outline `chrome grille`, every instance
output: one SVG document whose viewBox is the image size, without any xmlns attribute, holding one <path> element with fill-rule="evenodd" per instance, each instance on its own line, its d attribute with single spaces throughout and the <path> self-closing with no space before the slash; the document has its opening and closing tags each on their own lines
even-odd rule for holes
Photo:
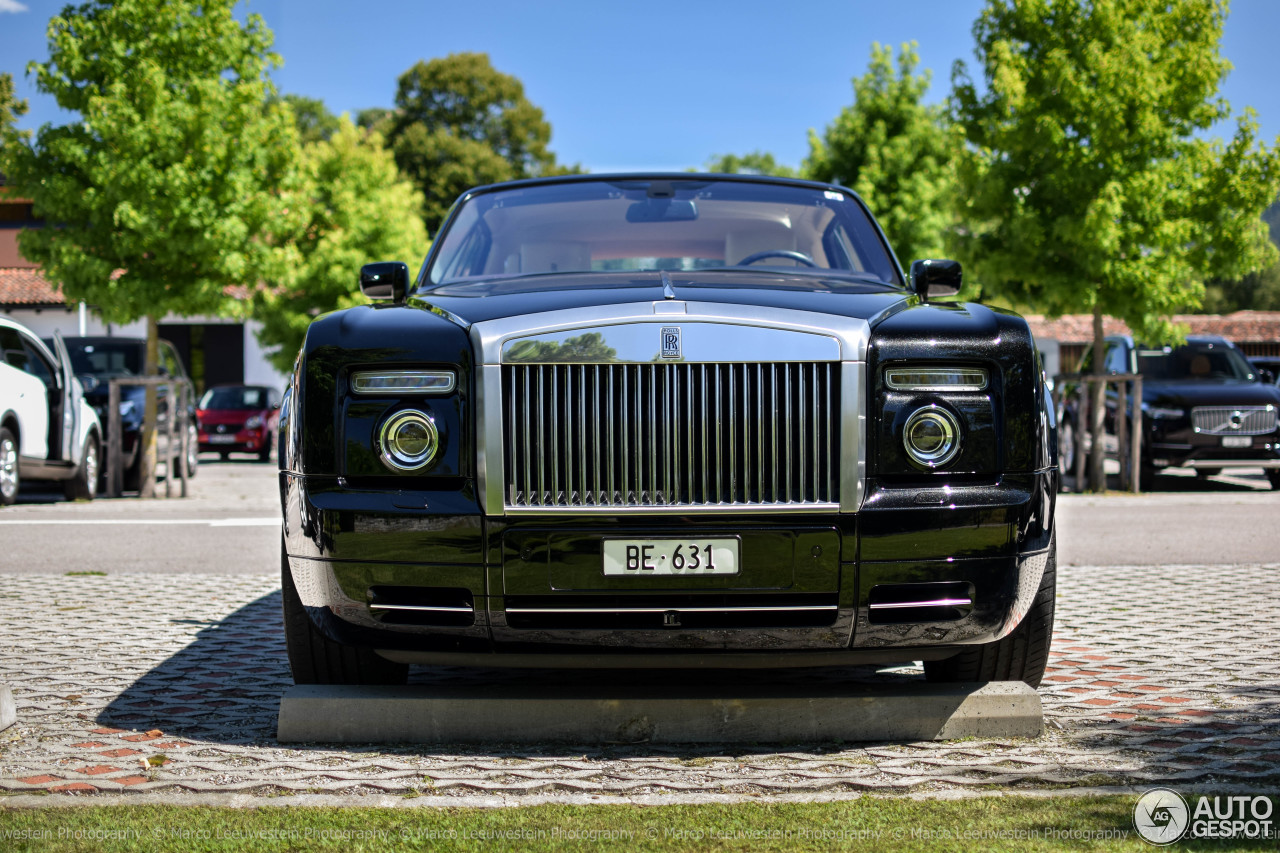
<svg viewBox="0 0 1280 853">
<path fill-rule="evenodd" d="M 1223 435 L 1258 435 L 1273 432 L 1277 427 L 1277 409 L 1269 405 L 1256 407 L 1197 407 L 1192 409 L 1192 423 L 1196 432 Z"/>
<path fill-rule="evenodd" d="M 697 364 L 672 363 L 611 365 L 508 365 L 503 367 L 504 502 L 509 509 L 755 508 L 837 509 L 839 476 L 839 363 Z"/>
</svg>

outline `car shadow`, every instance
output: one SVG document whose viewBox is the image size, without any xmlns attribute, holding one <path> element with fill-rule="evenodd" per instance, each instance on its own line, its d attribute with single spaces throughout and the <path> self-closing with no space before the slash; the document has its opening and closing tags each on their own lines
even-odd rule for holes
<svg viewBox="0 0 1280 853">
<path fill-rule="evenodd" d="M 193 641 L 136 679 L 98 714 L 97 721 L 108 726 L 146 731 L 159 729 L 167 736 L 199 739 L 217 743 L 236 744 L 274 742 L 279 697 L 292 682 L 285 653 L 280 594 L 278 590 L 250 602 L 221 619 L 206 621 L 172 618 L 171 623 L 201 626 Z"/>
<path fill-rule="evenodd" d="M 191 642 L 127 686 L 96 718 L 97 724 L 152 734 L 158 747 L 170 749 L 169 741 L 286 750 L 311 762 L 358 760 L 360 756 L 523 759 L 536 760 L 569 755 L 592 761 L 662 758 L 694 763 L 731 756 L 741 759 L 786 754 L 819 758 L 887 743 L 800 740 L 777 743 L 649 744 L 641 731 L 633 743 L 404 743 L 282 744 L 275 738 L 281 694 L 292 684 L 280 621 L 280 593 L 276 591 L 254 600 L 219 620 L 174 622 L 201 626 Z M 1266 683 L 1244 682 L 1232 690 L 1230 707 L 1215 708 L 1210 716 L 1128 720 L 1115 715 L 1078 717 L 1071 688 L 1042 687 L 1048 743 L 1064 738 L 1072 753 L 1093 753 L 1097 759 L 1096 784 L 1125 785 L 1148 784 L 1153 777 L 1182 781 L 1274 774 L 1274 766 L 1259 762 L 1266 740 L 1249 740 L 1248 732 L 1280 730 L 1280 711 Z M 409 683 L 483 692 L 517 684 L 521 692 L 553 692 L 588 682 L 599 695 L 717 691 L 728 697 L 756 691 L 763 685 L 827 694 L 866 685 L 891 689 L 924 682 L 919 665 L 757 671 L 653 671 L 509 670 L 482 668 L 414 668 Z M 1108 759 L 1120 747 L 1128 757 L 1120 764 Z M 965 749 L 965 743 L 940 743 L 939 750 Z M 1004 745 L 1015 749 L 1032 743 L 1014 739 Z M 1062 773 L 1084 772 L 1063 766 Z M 1055 661 L 1070 652 L 1055 652 Z"/>
<path fill-rule="evenodd" d="M 281 598 L 278 590 L 250 602 L 220 620 L 200 621 L 173 619 L 173 623 L 201 626 L 190 643 L 133 681 L 98 714 L 96 721 L 102 725 L 139 731 L 159 730 L 168 738 L 194 739 L 216 744 L 275 745 L 280 696 L 293 684 L 287 660 L 281 621 Z M 651 670 L 633 671 L 532 670 L 462 667 L 412 667 L 409 684 L 436 686 L 446 691 L 485 691 L 509 689 L 554 695 L 590 684 L 593 693 L 603 697 L 649 692 L 657 696 L 680 692 L 733 696 L 772 688 L 829 695 L 847 690 L 852 685 L 890 688 L 923 683 L 923 671 L 918 665 L 875 666 L 761 670 Z M 421 753 L 424 745 L 334 744 L 332 751 Z M 722 753 L 723 746 L 651 746 L 642 749 L 693 755 Z M 504 755 L 538 755 L 564 747 L 517 745 L 503 747 Z M 491 754 L 493 747 L 449 745 L 460 754 Z M 627 744 L 586 747 L 587 753 L 612 754 Z M 800 748 L 822 751 L 823 745 L 808 744 Z M 735 752 L 756 748 L 734 745 Z"/>
</svg>

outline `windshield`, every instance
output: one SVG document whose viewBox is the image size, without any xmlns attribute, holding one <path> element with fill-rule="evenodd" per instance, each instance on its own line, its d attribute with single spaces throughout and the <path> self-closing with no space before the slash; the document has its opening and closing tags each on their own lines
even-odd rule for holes
<svg viewBox="0 0 1280 853">
<path fill-rule="evenodd" d="M 698 180 L 578 181 L 516 188 L 481 194 L 466 201 L 447 230 L 427 277 L 433 285 L 495 277 L 588 272 L 722 269 L 836 272 L 901 285 L 900 273 L 868 215 L 855 199 L 836 191 L 744 181 Z"/>
<path fill-rule="evenodd" d="M 90 342 L 66 339 L 65 342 L 72 365 L 73 372 L 78 375 L 91 375 L 96 377 L 142 375 L 143 370 L 144 348 L 136 343 Z"/>
<path fill-rule="evenodd" d="M 1234 348 L 1218 343 L 1190 343 L 1175 348 L 1141 349 L 1137 351 L 1138 369 L 1143 376 L 1156 381 L 1230 381 L 1251 382 L 1256 380 L 1254 371 L 1243 356 Z"/>
<path fill-rule="evenodd" d="M 251 387 L 221 387 L 207 390 L 199 402 L 198 408 L 204 410 L 258 410 L 267 408 L 266 400 L 267 394 L 266 389 Z"/>
</svg>

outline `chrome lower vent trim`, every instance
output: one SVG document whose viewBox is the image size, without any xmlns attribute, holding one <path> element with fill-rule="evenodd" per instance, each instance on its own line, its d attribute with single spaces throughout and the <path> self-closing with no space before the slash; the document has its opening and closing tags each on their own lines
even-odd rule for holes
<svg viewBox="0 0 1280 853">
<path fill-rule="evenodd" d="M 841 365 L 835 362 L 779 363 L 540 364 L 502 366 L 504 503 L 507 511 L 648 511 L 668 509 L 696 511 L 835 511 L 839 509 L 841 442 Z"/>
</svg>

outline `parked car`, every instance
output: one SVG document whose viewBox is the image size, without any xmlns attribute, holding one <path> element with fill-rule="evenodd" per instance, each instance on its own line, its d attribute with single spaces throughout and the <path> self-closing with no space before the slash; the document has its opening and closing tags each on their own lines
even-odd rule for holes
<svg viewBox="0 0 1280 853">
<path fill-rule="evenodd" d="M 0 317 L 0 506 L 14 503 L 22 480 L 61 480 L 67 499 L 91 500 L 96 494 L 102 450 L 102 430 L 95 412 L 85 401 L 83 388 L 72 369 L 67 351 L 60 336 L 56 336 L 50 349 L 32 331 L 14 321 Z"/>
<path fill-rule="evenodd" d="M 257 454 L 260 460 L 269 461 L 278 421 L 279 395 L 276 389 L 264 386 L 225 385 L 208 389 L 197 404 L 199 451 L 218 452 L 225 461 L 233 451 Z"/>
<path fill-rule="evenodd" d="M 146 338 L 88 336 L 84 337 L 67 337 L 65 341 L 74 370 L 84 384 L 86 397 L 97 414 L 107 437 L 109 384 L 110 378 L 141 376 L 145 374 Z M 141 466 L 140 441 L 145 402 L 145 387 L 126 386 L 121 389 L 120 407 L 123 484 L 125 489 L 131 490 L 139 488 Z M 174 378 L 175 382 L 190 385 L 191 381 L 173 344 L 161 338 L 158 351 L 158 368 L 160 375 Z M 187 420 L 189 447 L 186 457 L 187 477 L 195 477 L 198 463 L 198 438 L 193 394 Z M 170 414 L 171 385 L 162 385 L 157 388 L 157 431 L 164 436 Z"/>
<path fill-rule="evenodd" d="M 1107 337 L 1104 367 L 1108 373 L 1140 373 L 1143 377 L 1140 488 L 1150 490 L 1156 472 L 1171 467 L 1189 467 L 1202 477 L 1217 474 L 1226 469 L 1263 468 L 1273 489 L 1280 489 L 1280 388 L 1269 382 L 1235 345 L 1221 336 L 1190 336 L 1184 345 L 1151 347 L 1138 344 L 1129 336 Z M 1128 429 L 1131 407 L 1121 414 L 1116 411 L 1116 394 L 1108 393 L 1107 431 L 1113 435 L 1118 427 Z"/>
<path fill-rule="evenodd" d="M 1251 363 L 1255 368 L 1263 381 L 1272 384 L 1280 384 L 1280 357 L 1262 356 L 1254 356 L 1249 359 Z"/>
<path fill-rule="evenodd" d="M 414 282 L 403 263 L 371 263 L 361 271 L 361 289 L 376 302 L 322 316 L 311 323 L 281 409 L 282 585 L 288 653 L 295 682 L 403 682 L 409 664 L 618 667 L 809 666 L 923 660 L 927 677 L 939 681 L 1018 680 L 1039 684 L 1052 631 L 1055 585 L 1054 513 L 1058 482 L 1054 413 L 1032 334 L 1021 316 L 975 304 L 940 301 L 960 290 L 959 263 L 921 259 L 905 277 L 877 224 L 856 194 L 836 185 L 760 177 L 659 174 L 536 179 L 473 189 L 456 203 Z"/>
</svg>

